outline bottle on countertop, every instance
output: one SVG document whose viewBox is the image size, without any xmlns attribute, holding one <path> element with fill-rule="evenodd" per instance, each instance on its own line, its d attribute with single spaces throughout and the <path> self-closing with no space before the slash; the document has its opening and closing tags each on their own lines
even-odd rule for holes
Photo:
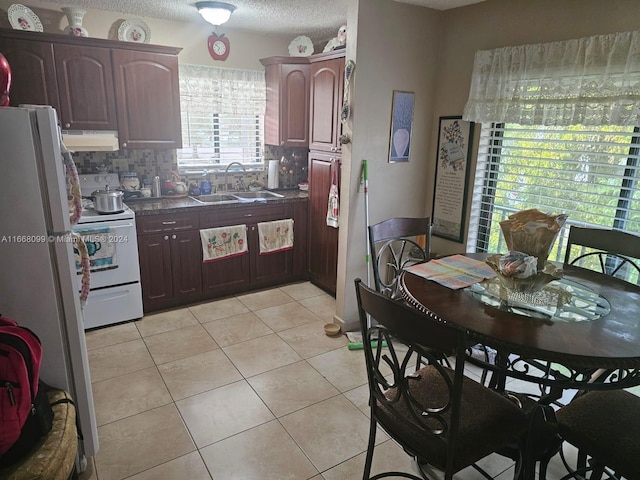
<svg viewBox="0 0 640 480">
<path fill-rule="evenodd" d="M 152 196 L 157 198 L 161 197 L 161 192 L 160 177 L 156 175 L 153 179 L 152 190 Z"/>
</svg>

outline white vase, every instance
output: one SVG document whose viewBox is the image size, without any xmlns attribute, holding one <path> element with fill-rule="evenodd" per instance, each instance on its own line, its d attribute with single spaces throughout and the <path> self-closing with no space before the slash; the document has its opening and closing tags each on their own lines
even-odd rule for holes
<svg viewBox="0 0 640 480">
<path fill-rule="evenodd" d="M 393 143 L 396 157 L 404 157 L 410 139 L 410 135 L 407 129 L 401 128 L 395 131 L 393 135 Z"/>
<path fill-rule="evenodd" d="M 88 37 L 88 32 L 82 25 L 83 18 L 86 13 L 86 10 L 74 7 L 63 7 L 61 10 L 64 12 L 68 20 L 69 25 L 65 28 L 64 32 L 68 34 L 73 36 Z"/>
</svg>

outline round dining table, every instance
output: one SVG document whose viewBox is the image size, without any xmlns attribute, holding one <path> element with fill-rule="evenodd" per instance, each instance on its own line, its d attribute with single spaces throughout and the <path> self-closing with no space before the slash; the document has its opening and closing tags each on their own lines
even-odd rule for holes
<svg viewBox="0 0 640 480">
<path fill-rule="evenodd" d="M 496 293 L 495 278 L 461 289 L 450 289 L 436 282 L 406 271 L 399 276 L 399 291 L 406 302 L 432 318 L 465 330 L 475 342 L 498 352 L 498 361 L 489 360 L 477 362 L 489 370 L 499 371 L 506 376 L 532 381 L 553 391 L 548 400 L 558 399 L 564 389 L 616 389 L 640 385 L 640 287 L 610 276 L 574 266 L 561 264 L 562 279 L 553 281 L 545 287 L 556 303 L 552 308 L 526 308 L 527 297 L 534 300 L 541 295 L 521 296 L 512 302 Z M 484 261 L 488 254 L 464 254 L 471 258 Z"/>
</svg>

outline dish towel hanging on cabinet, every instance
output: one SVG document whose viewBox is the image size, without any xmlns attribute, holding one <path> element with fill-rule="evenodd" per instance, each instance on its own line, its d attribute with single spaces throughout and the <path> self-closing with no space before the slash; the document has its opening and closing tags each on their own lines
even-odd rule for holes
<svg viewBox="0 0 640 480">
<path fill-rule="evenodd" d="M 206 229 L 201 229 L 200 234 L 203 252 L 203 263 L 211 262 L 225 257 L 241 255 L 248 252 L 246 234 L 246 224 Z"/>
<path fill-rule="evenodd" d="M 292 219 L 279 220 L 268 222 L 258 222 L 258 230 L 260 253 L 261 255 L 293 249 L 294 233 L 293 229 L 294 223 Z"/>
<path fill-rule="evenodd" d="M 333 163 L 331 166 L 332 175 L 331 184 L 328 197 L 328 201 L 326 221 L 327 225 L 331 227 L 338 228 L 339 224 L 339 203 L 337 169 Z"/>
</svg>

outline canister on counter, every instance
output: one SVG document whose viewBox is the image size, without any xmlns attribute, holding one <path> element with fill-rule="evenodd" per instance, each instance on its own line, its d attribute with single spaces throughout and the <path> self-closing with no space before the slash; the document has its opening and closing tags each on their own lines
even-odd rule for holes
<svg viewBox="0 0 640 480">
<path fill-rule="evenodd" d="M 161 197 L 161 193 L 160 178 L 159 176 L 155 176 L 153 179 L 152 188 L 151 190 L 152 196 L 157 198 Z"/>
</svg>

